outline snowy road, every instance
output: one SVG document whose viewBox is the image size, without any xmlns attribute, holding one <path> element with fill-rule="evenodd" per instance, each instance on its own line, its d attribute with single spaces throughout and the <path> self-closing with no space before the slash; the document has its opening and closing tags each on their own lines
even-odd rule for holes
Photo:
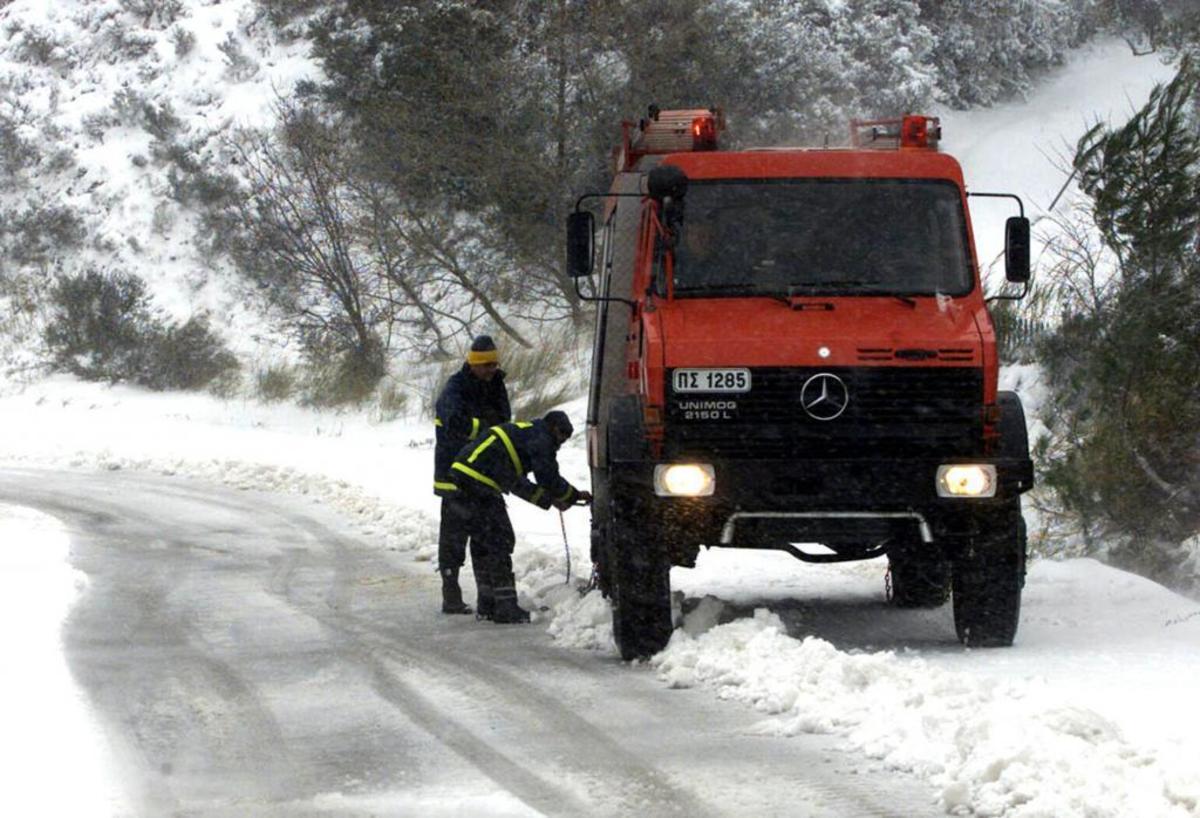
<svg viewBox="0 0 1200 818">
<path fill-rule="evenodd" d="M 68 665 L 108 743 L 126 800 L 137 815 L 864 815 L 937 815 L 926 786 L 906 777 L 872 778 L 829 737 L 784 738 L 751 734 L 743 713 L 699 690 L 666 690 L 647 669 L 626 667 L 609 656 L 554 646 L 542 627 L 508 628 L 435 613 L 436 578 L 427 568 L 360 538 L 342 521 L 301 499 L 224 488 L 177 478 L 117 472 L 102 475 L 13 469 L 0 472 L 0 502 L 36 509 L 63 522 L 70 534 L 70 562 L 89 579 L 65 624 L 63 638 Z"/>
</svg>

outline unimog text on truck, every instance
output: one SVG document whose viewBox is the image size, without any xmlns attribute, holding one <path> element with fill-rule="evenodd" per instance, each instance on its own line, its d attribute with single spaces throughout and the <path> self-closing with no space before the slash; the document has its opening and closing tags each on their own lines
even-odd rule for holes
<svg viewBox="0 0 1200 818">
<path fill-rule="evenodd" d="M 601 588 L 612 602 L 616 643 L 625 659 L 648 656 L 665 646 L 672 629 L 669 568 L 694 565 L 700 546 L 779 549 L 811 562 L 888 557 L 890 599 L 900 607 L 934 607 L 952 598 L 957 636 L 970 646 L 1010 645 L 1017 630 L 1027 544 L 1019 497 L 1034 483 L 1022 406 L 1015 393 L 998 391 L 997 341 L 985 302 L 968 213 L 968 195 L 966 191 L 959 162 L 938 150 L 939 120 L 921 116 L 853 123 L 850 148 L 723 150 L 717 145 L 724 121 L 719 109 L 660 111 L 653 107 L 640 124 L 626 122 L 609 193 L 586 194 L 568 220 L 568 268 L 576 280 L 597 273 L 591 296 L 598 304 L 586 434 L 594 495 L 592 549 Z M 1029 223 L 1021 214 L 1006 224 L 1007 280 L 1028 283 Z M 600 219 L 582 204 L 601 203 Z"/>
</svg>

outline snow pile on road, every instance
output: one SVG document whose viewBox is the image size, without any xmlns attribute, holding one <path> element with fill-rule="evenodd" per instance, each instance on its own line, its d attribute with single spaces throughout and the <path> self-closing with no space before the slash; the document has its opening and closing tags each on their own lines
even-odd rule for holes
<svg viewBox="0 0 1200 818">
<path fill-rule="evenodd" d="M 106 760 L 110 750 L 86 714 L 87 707 L 74 684 L 62 652 L 60 633 L 62 622 L 79 592 L 86 587 L 86 576 L 68 565 L 69 537 L 57 521 L 33 510 L 0 503 L 0 621 L 21 624 L 5 629 L 4 650 L 5 665 L 0 696 L 0 720 L 5 738 L 0 743 L 0 770 L 4 770 L 4 803 L 36 805 L 41 815 L 127 814 L 128 808 Z"/>
<path fill-rule="evenodd" d="M 843 735 L 854 749 L 893 768 L 911 771 L 934 782 L 947 812 L 994 816 L 1200 816 L 1200 772 L 1195 765 L 1195 748 L 1181 756 L 1165 748 L 1139 747 L 1124 738 L 1119 728 L 1094 711 L 1076 705 L 1038 683 L 998 680 L 943 669 L 919 657 L 898 656 L 892 651 L 850 654 L 816 637 L 793 639 L 778 616 L 761 608 L 750 618 L 716 626 L 696 637 L 679 628 L 668 647 L 650 661 L 662 680 L 673 688 L 700 686 L 714 689 L 719 697 L 742 702 L 771 717 L 756 728 L 773 734 L 828 733 Z"/>
</svg>

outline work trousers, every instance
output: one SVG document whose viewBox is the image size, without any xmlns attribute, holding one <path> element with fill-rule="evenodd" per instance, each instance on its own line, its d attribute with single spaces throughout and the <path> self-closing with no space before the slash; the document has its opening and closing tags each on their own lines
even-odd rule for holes
<svg viewBox="0 0 1200 818">
<path fill-rule="evenodd" d="M 472 546 L 472 561 L 475 566 L 486 565 L 486 581 L 498 603 L 504 599 L 516 600 L 515 582 L 512 565 L 512 555 L 515 543 L 515 537 L 504 499 L 500 493 L 484 488 L 464 488 L 453 511 L 459 514 Z M 478 566 L 476 571 L 477 583 L 481 580 Z M 479 549 L 480 557 L 476 556 L 476 545 Z"/>
<path fill-rule="evenodd" d="M 439 530 L 438 565 L 439 571 L 444 572 L 448 570 L 458 571 L 464 564 L 469 543 L 473 573 L 480 598 L 491 597 L 490 562 L 483 540 L 471 536 L 469 529 L 470 508 L 461 496 L 443 497 Z"/>
</svg>

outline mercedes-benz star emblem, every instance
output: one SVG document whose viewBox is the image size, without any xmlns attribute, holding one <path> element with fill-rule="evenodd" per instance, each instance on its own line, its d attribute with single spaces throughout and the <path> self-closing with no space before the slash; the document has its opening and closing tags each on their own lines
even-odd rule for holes
<svg viewBox="0 0 1200 818">
<path fill-rule="evenodd" d="M 837 419 L 845 410 L 849 402 L 849 394 L 845 383 L 836 375 L 829 373 L 819 373 L 809 378 L 802 387 L 800 398 L 801 406 L 808 415 L 817 420 L 826 421 Z"/>
</svg>

